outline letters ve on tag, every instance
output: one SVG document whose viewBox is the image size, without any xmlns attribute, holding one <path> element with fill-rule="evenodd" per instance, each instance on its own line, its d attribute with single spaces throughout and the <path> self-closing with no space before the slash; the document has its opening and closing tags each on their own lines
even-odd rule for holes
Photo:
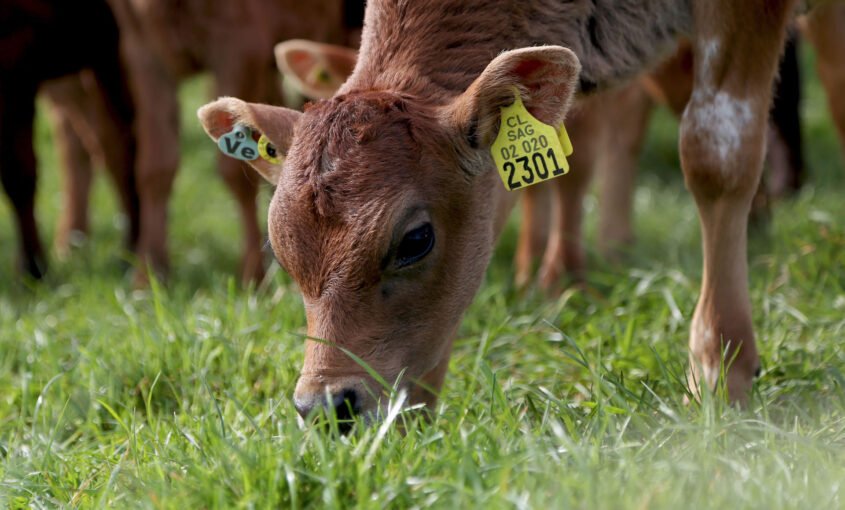
<svg viewBox="0 0 845 510">
<path fill-rule="evenodd" d="M 514 87 L 515 100 L 513 104 L 501 108 L 501 125 L 496 139 L 491 148 L 491 153 L 501 178 L 506 188 L 511 191 L 551 179 L 568 173 L 570 167 L 565 157 L 572 153 L 572 147 L 565 129 L 562 125 L 560 130 L 541 122 L 528 112 L 522 101 L 519 91 Z"/>
<path fill-rule="evenodd" d="M 252 138 L 252 130 L 247 126 L 240 124 L 235 126 L 231 131 L 221 136 L 218 140 L 218 146 L 223 153 L 233 158 L 245 161 L 252 161 L 258 158 L 259 154 L 258 143 Z"/>
</svg>

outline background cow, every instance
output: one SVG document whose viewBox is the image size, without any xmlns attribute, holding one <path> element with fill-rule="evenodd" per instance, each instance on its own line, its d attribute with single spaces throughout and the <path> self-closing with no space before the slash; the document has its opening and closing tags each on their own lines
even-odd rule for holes
<svg viewBox="0 0 845 510">
<path fill-rule="evenodd" d="M 135 246 L 139 236 L 139 203 L 134 176 L 135 141 L 132 128 L 135 112 L 120 59 L 118 30 L 113 16 L 104 0 L 81 0 L 77 2 L 38 0 L 10 0 L 0 5 L 0 179 L 14 209 L 21 244 L 20 253 L 21 269 L 33 277 L 41 277 L 46 269 L 46 260 L 35 217 L 36 160 L 32 144 L 35 98 L 40 85 L 48 80 L 79 73 L 86 68 L 89 72 L 53 89 L 55 97 L 65 97 L 68 104 L 74 103 L 84 94 L 88 103 L 86 117 L 78 120 L 100 126 L 109 148 L 109 163 L 117 182 L 122 203 L 129 219 L 127 242 L 130 248 Z M 66 161 L 73 159 L 66 146 L 62 145 Z M 70 107 L 78 111 L 82 104 Z"/>
</svg>

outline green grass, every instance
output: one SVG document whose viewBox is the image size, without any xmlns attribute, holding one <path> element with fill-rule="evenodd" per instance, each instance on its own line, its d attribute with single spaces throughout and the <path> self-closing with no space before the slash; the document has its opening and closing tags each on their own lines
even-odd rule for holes
<svg viewBox="0 0 845 510">
<path fill-rule="evenodd" d="M 243 290 L 234 281 L 240 242 L 237 212 L 214 169 L 215 147 L 200 131 L 192 113 L 202 100 L 205 83 L 197 80 L 183 90 L 184 156 L 171 205 L 171 246 L 174 274 L 168 287 L 135 292 L 129 284 L 114 197 L 101 178 L 94 195 L 92 239 L 66 264 L 53 261 L 49 277 L 39 285 L 16 281 L 11 274 L 16 241 L 7 209 L 0 221 L 0 507 L 221 508 L 309 507 L 660 508 L 844 508 L 845 473 L 845 271 L 845 177 L 840 150 L 817 83 L 809 83 L 805 114 L 811 182 L 797 199 L 777 205 L 769 232 L 755 235 L 750 248 L 751 292 L 764 369 L 749 410 L 740 412 L 709 396 L 702 404 L 683 405 L 687 328 L 698 290 L 701 262 L 695 209 L 678 172 L 674 119 L 661 111 L 652 126 L 636 199 L 638 241 L 625 265 L 610 265 L 591 253 L 589 279 L 595 292 L 567 291 L 556 301 L 517 296 L 511 285 L 516 220 L 512 222 L 493 260 L 486 282 L 463 321 L 443 395 L 430 423 L 399 414 L 403 427 L 359 428 L 345 438 L 300 423 L 290 400 L 301 360 L 304 316 L 296 290 L 279 271 L 264 288 Z M 51 240 L 59 209 L 56 158 L 42 115 L 37 132 L 41 174 L 39 214 L 45 240 Z M 589 213 L 591 240 L 596 218 Z"/>
</svg>

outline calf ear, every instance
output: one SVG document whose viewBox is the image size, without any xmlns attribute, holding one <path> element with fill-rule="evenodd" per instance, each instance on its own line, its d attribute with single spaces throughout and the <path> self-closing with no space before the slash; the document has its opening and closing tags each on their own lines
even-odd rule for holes
<svg viewBox="0 0 845 510">
<path fill-rule="evenodd" d="M 494 59 L 468 89 L 446 108 L 447 121 L 457 128 L 467 139 L 471 148 L 490 147 L 498 133 L 501 108 L 514 103 L 514 87 L 518 90 L 526 107 L 538 120 L 556 127 L 562 124 L 577 87 L 580 65 L 578 59 L 571 50 L 559 46 L 538 46 L 503 52 Z"/>
<path fill-rule="evenodd" d="M 302 95 L 310 99 L 326 99 L 331 98 L 351 74 L 356 64 L 357 54 L 354 50 L 346 47 L 319 43 L 305 40 L 290 40 L 277 44 L 274 51 L 278 68 L 286 80 L 289 80 Z"/>
<path fill-rule="evenodd" d="M 274 163 L 262 157 L 249 161 L 250 165 L 271 184 L 276 184 L 282 171 L 283 160 L 289 149 L 292 141 L 295 125 L 301 113 L 290 109 L 246 102 L 230 97 L 223 97 L 200 108 L 197 114 L 206 132 L 216 142 L 224 135 L 231 132 L 237 124 L 247 126 L 254 132 L 266 137 L 279 157 L 279 161 Z"/>
</svg>

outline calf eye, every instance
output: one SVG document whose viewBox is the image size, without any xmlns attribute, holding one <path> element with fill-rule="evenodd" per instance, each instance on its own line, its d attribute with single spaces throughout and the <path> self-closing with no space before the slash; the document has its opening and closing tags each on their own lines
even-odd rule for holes
<svg viewBox="0 0 845 510">
<path fill-rule="evenodd" d="M 398 247 L 396 254 L 396 262 L 398 267 L 403 267 L 414 263 L 425 257 L 433 248 L 435 239 L 433 229 L 430 223 L 427 223 L 406 233 Z"/>
</svg>

